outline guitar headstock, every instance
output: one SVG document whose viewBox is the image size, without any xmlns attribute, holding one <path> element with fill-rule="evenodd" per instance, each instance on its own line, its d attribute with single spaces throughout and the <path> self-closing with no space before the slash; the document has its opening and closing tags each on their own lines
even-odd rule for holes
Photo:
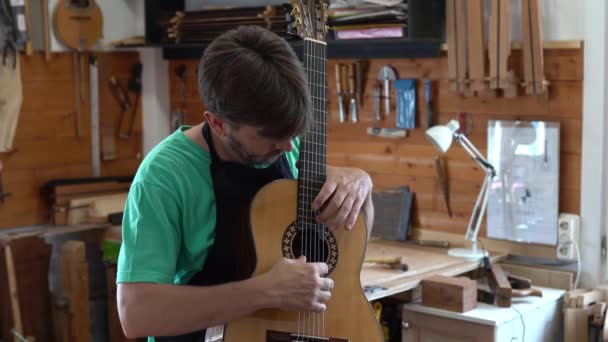
<svg viewBox="0 0 608 342">
<path fill-rule="evenodd" d="M 326 25 L 327 21 L 327 3 L 323 0 L 290 0 L 291 12 L 294 22 L 290 24 L 290 32 L 298 35 L 303 39 L 309 38 L 321 41 L 325 41 L 327 36 L 328 28 Z"/>
</svg>

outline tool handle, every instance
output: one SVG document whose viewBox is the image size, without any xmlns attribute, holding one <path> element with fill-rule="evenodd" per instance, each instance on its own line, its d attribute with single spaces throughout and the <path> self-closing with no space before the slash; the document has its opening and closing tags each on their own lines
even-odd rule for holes
<svg viewBox="0 0 608 342">
<path fill-rule="evenodd" d="M 343 97 L 341 93 L 338 96 L 339 117 L 339 122 L 342 123 L 344 122 L 345 118 L 345 110 L 344 106 Z"/>
<path fill-rule="evenodd" d="M 378 82 L 377 81 L 374 87 L 374 117 L 377 123 L 381 121 L 380 110 L 381 86 L 380 83 Z"/>
<path fill-rule="evenodd" d="M 356 101 L 354 93 L 351 93 L 350 108 L 351 112 L 350 115 L 350 119 L 352 123 L 357 123 L 358 121 L 358 113 Z"/>
<path fill-rule="evenodd" d="M 402 260 L 402 257 L 398 256 L 368 256 L 370 257 L 365 257 L 364 262 L 367 263 L 388 264 L 388 265 L 397 264 L 401 264 Z"/>
<path fill-rule="evenodd" d="M 431 128 L 433 125 L 433 118 L 432 97 L 432 85 L 430 80 L 426 80 L 425 83 L 425 95 L 427 107 L 426 118 L 427 128 Z"/>
<path fill-rule="evenodd" d="M 388 117 L 390 112 L 390 82 L 389 80 L 385 80 L 384 83 L 384 89 L 385 109 L 385 117 Z"/>
<path fill-rule="evenodd" d="M 355 73 L 356 73 L 355 77 L 356 83 L 356 91 L 359 97 L 359 104 L 363 105 L 363 95 L 364 91 L 363 86 L 363 67 L 362 63 L 364 63 L 360 60 L 355 64 L 356 69 Z"/>
<path fill-rule="evenodd" d="M 348 89 L 349 93 L 353 94 L 355 89 L 354 84 L 354 64 L 352 63 L 351 62 L 348 66 Z"/>
<path fill-rule="evenodd" d="M 336 86 L 337 92 L 340 93 L 342 92 L 341 83 L 341 74 L 340 65 L 341 64 L 337 63 L 335 65 L 335 70 Z"/>
</svg>

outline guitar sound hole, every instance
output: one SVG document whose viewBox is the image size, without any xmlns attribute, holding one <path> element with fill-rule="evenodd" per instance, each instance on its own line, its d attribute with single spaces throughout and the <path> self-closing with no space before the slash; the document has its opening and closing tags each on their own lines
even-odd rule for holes
<svg viewBox="0 0 608 342">
<path fill-rule="evenodd" d="M 348 342 L 351 340 L 338 338 L 330 337 L 319 337 L 315 336 L 303 335 L 293 333 L 273 331 L 267 331 L 267 335 L 266 342 Z"/>
<path fill-rule="evenodd" d="M 327 275 L 331 274 L 336 266 L 339 256 L 337 242 L 333 234 L 326 229 L 299 229 L 295 222 L 288 227 L 283 236 L 282 245 L 282 253 L 285 258 L 297 259 L 302 255 L 306 256 L 307 262 L 323 262 L 328 265 L 329 271 Z"/>
</svg>

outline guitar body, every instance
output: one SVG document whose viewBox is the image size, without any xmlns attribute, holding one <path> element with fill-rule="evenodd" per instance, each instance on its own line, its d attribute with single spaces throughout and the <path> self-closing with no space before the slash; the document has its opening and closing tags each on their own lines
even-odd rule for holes
<svg viewBox="0 0 608 342">
<path fill-rule="evenodd" d="M 308 341 L 326 341 L 379 342 L 383 341 L 383 334 L 361 287 L 360 274 L 367 242 L 367 230 L 363 219 L 360 214 L 351 232 L 342 228 L 327 238 L 328 244 L 327 262 L 332 264 L 331 257 L 336 261 L 328 277 L 334 280 L 335 286 L 331 292 L 333 297 L 327 302 L 327 309 L 324 314 L 290 312 L 279 310 L 262 310 L 244 319 L 231 322 L 224 328 L 224 342 L 236 342 L 249 341 L 256 342 L 295 341 L 299 339 L 287 335 L 273 334 L 269 332 L 279 332 L 331 338 L 328 340 L 304 339 Z M 293 224 L 296 220 L 298 183 L 294 180 L 279 180 L 268 184 L 257 193 L 251 207 L 251 227 L 257 262 L 254 276 L 267 272 L 297 241 L 289 241 L 291 237 L 287 234 L 295 232 Z M 307 327 L 303 327 L 303 321 L 298 318 L 308 317 Z"/>
<path fill-rule="evenodd" d="M 102 13 L 97 3 L 93 0 L 62 0 L 57 4 L 54 14 L 54 30 L 57 37 L 64 45 L 74 49 L 89 49 L 101 39 L 102 35 L 103 22 Z"/>
</svg>

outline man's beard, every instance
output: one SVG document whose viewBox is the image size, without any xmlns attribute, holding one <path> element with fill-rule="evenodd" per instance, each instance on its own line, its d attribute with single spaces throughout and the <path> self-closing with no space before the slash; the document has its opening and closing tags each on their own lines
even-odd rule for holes
<svg viewBox="0 0 608 342">
<path fill-rule="evenodd" d="M 275 162 L 283 153 L 280 149 L 270 153 L 263 156 L 259 156 L 253 155 L 248 153 L 244 145 L 237 140 L 230 133 L 227 137 L 227 141 L 230 149 L 239 156 L 243 164 L 270 164 Z"/>
</svg>

